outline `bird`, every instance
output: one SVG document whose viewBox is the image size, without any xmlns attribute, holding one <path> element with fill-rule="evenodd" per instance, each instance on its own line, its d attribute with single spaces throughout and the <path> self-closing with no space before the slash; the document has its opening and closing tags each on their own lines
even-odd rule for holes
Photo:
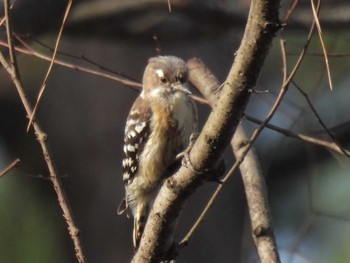
<svg viewBox="0 0 350 263">
<path fill-rule="evenodd" d="M 132 214 L 134 219 L 133 240 L 134 250 L 138 248 L 148 215 L 160 186 L 177 160 L 177 156 L 181 156 L 189 145 L 192 135 L 197 134 L 198 124 L 197 108 L 188 86 L 188 70 L 185 61 L 175 56 L 158 56 L 150 58 L 144 72 L 142 84 L 142 91 L 133 104 L 130 111 L 126 122 L 123 148 L 124 156 L 122 163 L 123 173 L 123 180 L 125 188 L 125 196 L 118 209 L 118 214 L 126 213 L 129 218 Z"/>
</svg>

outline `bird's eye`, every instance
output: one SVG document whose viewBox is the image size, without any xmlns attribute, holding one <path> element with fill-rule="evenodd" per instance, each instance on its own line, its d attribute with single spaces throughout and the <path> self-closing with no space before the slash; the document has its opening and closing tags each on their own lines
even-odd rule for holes
<svg viewBox="0 0 350 263">
<path fill-rule="evenodd" d="M 165 77 L 161 77 L 160 79 L 161 83 L 166 84 L 167 83 L 167 79 Z"/>
</svg>

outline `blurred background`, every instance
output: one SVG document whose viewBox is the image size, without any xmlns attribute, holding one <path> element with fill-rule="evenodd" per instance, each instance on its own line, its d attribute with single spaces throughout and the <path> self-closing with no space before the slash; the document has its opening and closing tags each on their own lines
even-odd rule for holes
<svg viewBox="0 0 350 263">
<path fill-rule="evenodd" d="M 124 193 L 121 174 L 121 163 L 124 127 L 128 112 L 138 92 L 116 81 L 61 66 L 55 65 L 48 81 L 47 87 L 38 110 L 37 117 L 47 134 L 54 158 L 78 225 L 88 262 L 129 262 L 133 254 L 131 234 L 133 221 L 115 213 Z M 148 58 L 157 55 L 156 49 L 160 47 L 162 54 L 171 54 L 187 59 L 194 57 L 202 59 L 222 83 L 229 71 L 245 27 L 250 1 L 244 0 L 208 0 L 204 1 L 184 0 L 171 0 L 172 12 L 168 11 L 168 1 L 146 0 L 141 1 L 75 0 L 58 51 L 75 56 L 59 54 L 57 59 L 101 71 L 102 67 L 140 81 Z M 305 143 L 265 129 L 255 146 L 267 182 L 275 232 L 282 262 L 297 263 L 350 263 L 350 161 L 345 157 L 317 146 Z M 27 117 L 16 90 L 4 69 L 0 67 L 0 171 L 16 158 L 21 159 L 20 164 L 0 179 L 0 262 L 10 263 L 75 262 L 74 250 L 50 181 L 44 178 L 49 175 L 39 146 L 32 132 L 26 133 Z M 350 119 L 349 106 L 350 34 L 348 28 L 350 20 L 350 4 L 344 1 L 322 1 L 321 18 L 324 39 L 329 53 L 334 90 L 330 92 L 320 41 L 315 31 L 308 53 L 294 80 L 306 93 L 326 125 L 345 147 L 349 146 Z M 215 205 L 187 248 L 180 252 L 178 262 L 258 262 L 251 237 L 250 224 L 240 175 L 236 174 L 226 186 Z M 284 28 L 276 38 L 256 88 L 270 92 L 261 94 L 253 94 L 246 113 L 262 120 L 271 108 L 282 83 L 282 66 L 279 38 L 286 38 L 288 66 L 291 70 L 305 42 L 312 20 L 310 1 L 300 0 Z M 54 47 L 67 2 L 47 0 L 16 0 L 12 9 L 15 33 L 23 38 L 34 50 L 52 56 L 47 46 Z M 287 95 L 271 123 L 295 132 L 329 140 L 304 98 L 291 84 Z M 49 63 L 36 57 L 18 53 L 19 68 L 28 97 L 34 103 Z M 200 188 L 189 201 L 183 213 L 176 235 L 179 241 L 185 235 L 200 213 L 216 187 L 215 183 L 207 183 Z M 294 1 L 282 0 L 280 17 L 283 22 Z M 201 126 L 209 114 L 208 107 L 199 104 Z M 230 166 L 235 161 L 229 148 L 225 156 L 226 166 Z M 256 126 L 244 119 L 243 123 L 249 135 Z M 6 41 L 5 27 L 0 27 L 0 41 Z M 0 11 L 2 17 L 4 12 L 1 0 Z"/>
</svg>

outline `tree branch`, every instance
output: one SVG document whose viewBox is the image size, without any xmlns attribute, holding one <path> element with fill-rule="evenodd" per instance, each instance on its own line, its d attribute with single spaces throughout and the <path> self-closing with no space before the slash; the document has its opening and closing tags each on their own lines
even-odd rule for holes
<svg viewBox="0 0 350 263">
<path fill-rule="evenodd" d="M 37 97 L 36 103 L 34 106 L 33 110 L 32 115 L 29 116 L 29 120 L 27 128 L 27 132 L 28 132 L 35 116 L 38 106 L 45 90 L 49 76 L 52 70 L 57 53 L 59 45 L 62 35 L 63 31 L 69 12 L 70 12 L 73 0 L 68 0 L 67 6 L 65 12 L 56 41 L 56 42 L 52 58 L 44 79 L 42 84 L 41 85 L 39 93 Z"/>
<path fill-rule="evenodd" d="M 266 128 L 267 128 L 291 138 L 297 139 L 302 141 L 305 142 L 323 147 L 327 149 L 348 157 L 350 156 L 350 152 L 345 149 L 341 146 L 339 146 L 336 142 L 332 141 L 329 141 L 314 137 L 299 133 L 296 133 L 291 131 L 287 129 L 282 128 L 275 125 L 270 124 L 266 124 Z M 260 125 L 264 122 L 262 121 L 249 115 L 245 114 L 244 119 L 256 124 Z"/>
<path fill-rule="evenodd" d="M 54 59 L 54 63 L 61 66 L 74 70 L 87 73 L 92 75 L 97 76 L 116 81 L 129 87 L 133 89 L 138 90 L 142 87 L 141 83 L 127 78 L 119 75 L 115 73 L 107 72 L 103 69 L 99 70 L 95 70 L 90 68 L 78 65 L 58 59 Z M 18 41 L 22 43 L 25 48 L 18 47 L 18 46 L 14 47 L 16 51 L 26 55 L 33 56 L 42 60 L 47 61 L 51 61 L 52 57 L 44 54 L 32 48 L 24 41 L 20 38 L 17 38 Z M 0 46 L 9 47 L 8 44 L 0 40 Z"/>
<path fill-rule="evenodd" d="M 256 155 L 254 149 L 250 149 L 240 166 L 240 170 L 247 200 L 252 230 L 253 238 L 259 257 L 261 263 L 276 263 L 280 262 L 279 256 L 273 230 L 269 206 L 268 204 L 267 191 L 265 180 L 261 172 L 261 169 Z M 234 153 L 237 159 L 241 158 L 241 155 L 244 154 L 244 146 L 248 140 L 248 139 L 242 126 L 240 125 L 237 129 L 235 135 L 232 140 L 231 143 Z"/>
<path fill-rule="evenodd" d="M 33 119 L 33 125 L 35 134 L 41 146 L 46 164 L 50 173 L 50 179 L 53 185 L 57 195 L 58 201 L 63 213 L 63 216 L 67 224 L 70 236 L 74 244 L 77 259 L 79 263 L 85 263 L 84 255 L 79 236 L 79 230 L 76 226 L 66 195 L 61 185 L 61 182 L 54 164 L 52 156 L 48 146 L 47 135 L 42 129 L 37 120 Z M 10 65 L 6 60 L 2 52 L 0 52 L 0 62 L 7 71 L 11 78 L 19 94 L 20 98 L 28 116 L 29 116 L 33 113 L 33 109 L 27 97 L 20 79 L 16 58 L 13 45 L 13 40 L 9 10 L 9 0 L 4 1 L 8 42 L 10 57 Z"/>
<path fill-rule="evenodd" d="M 246 153 L 243 146 L 247 145 L 248 139 L 242 126 L 243 125 L 239 125 L 231 142 L 232 148 L 237 160 L 244 159 L 239 167 L 244 185 L 251 220 L 253 236 L 254 241 L 259 254 L 260 262 L 265 263 L 280 262 L 271 222 L 266 192 L 266 185 L 260 167 L 258 160 L 253 149 Z M 210 103 L 210 105 L 214 105 L 219 94 L 219 85 L 217 79 L 201 61 L 192 59 L 188 63 L 190 71 L 190 80 L 193 85 L 200 90 L 202 94 L 206 94 L 206 98 Z M 219 185 L 206 207 L 190 232 L 181 243 L 187 243 L 195 229 L 204 218 L 209 209 L 212 205 L 218 194 L 232 174 L 231 170 L 222 180 L 222 184 Z"/>
<path fill-rule="evenodd" d="M 18 159 L 16 159 L 10 163 L 7 167 L 0 172 L 0 177 L 4 176 L 5 174 L 15 167 L 16 167 L 16 166 L 20 161 L 20 159 L 16 158 Z"/>
<path fill-rule="evenodd" d="M 82 66 L 62 60 L 58 59 L 52 60 L 52 57 L 51 57 L 33 49 L 24 41 L 20 38 L 17 38 L 18 41 L 22 43 L 25 48 L 15 46 L 14 49 L 18 52 L 27 55 L 36 57 L 45 61 L 52 61 L 56 64 L 70 69 L 78 71 L 87 73 L 93 75 L 112 80 L 125 85 L 134 90 L 140 90 L 142 84 L 138 81 L 136 81 L 122 74 L 113 71 L 95 63 L 85 57 L 80 57 L 81 59 L 86 61 L 91 64 L 99 68 L 96 70 L 89 67 Z M 196 95 L 192 95 L 192 98 L 196 101 L 202 104 L 207 104 L 206 100 Z M 8 43 L 0 40 L 0 46 L 9 47 Z M 64 55 L 71 56 L 75 55 L 66 54 Z"/>
<path fill-rule="evenodd" d="M 190 158 L 196 171 L 208 171 L 214 166 L 229 143 L 235 131 L 250 97 L 250 90 L 254 87 L 276 31 L 281 27 L 278 17 L 279 0 L 261 0 L 252 2 L 248 20 L 244 35 L 234 63 L 221 92 L 220 99 L 215 106 L 190 153 Z M 161 188 L 149 216 L 139 248 L 134 257 L 132 262 L 158 262 L 164 259 L 173 242 L 173 236 L 176 224 L 181 212 L 182 208 L 189 197 L 206 179 L 206 173 L 196 173 L 191 169 L 182 166 L 175 175 L 167 179 Z"/>
</svg>

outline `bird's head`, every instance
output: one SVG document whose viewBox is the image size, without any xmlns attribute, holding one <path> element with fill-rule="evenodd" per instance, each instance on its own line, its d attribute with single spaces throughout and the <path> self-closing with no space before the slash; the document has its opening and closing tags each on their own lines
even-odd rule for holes
<svg viewBox="0 0 350 263">
<path fill-rule="evenodd" d="M 188 71 L 186 64 L 183 60 L 177 57 L 173 56 L 159 56 L 157 57 L 150 58 L 143 77 L 143 93 L 148 96 L 161 95 L 165 96 L 179 92 L 184 93 L 189 95 L 191 93 L 187 87 Z"/>
</svg>

